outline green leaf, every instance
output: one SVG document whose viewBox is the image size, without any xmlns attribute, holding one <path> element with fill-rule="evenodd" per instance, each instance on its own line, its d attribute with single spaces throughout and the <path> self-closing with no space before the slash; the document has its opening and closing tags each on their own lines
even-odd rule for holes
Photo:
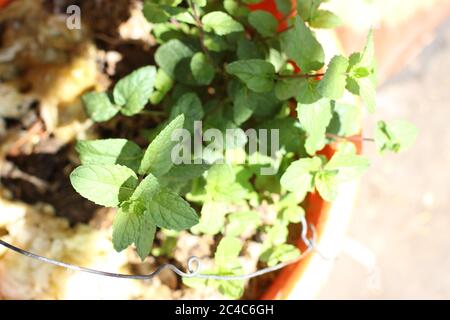
<svg viewBox="0 0 450 320">
<path fill-rule="evenodd" d="M 144 155 L 140 166 L 139 173 L 144 174 L 152 173 L 154 176 L 159 177 L 163 175 L 169 171 L 173 165 L 171 156 L 172 150 L 179 141 L 172 141 L 172 134 L 177 130 L 183 128 L 184 122 L 184 115 L 179 115 L 163 129 L 155 139 L 151 142 Z"/>
<path fill-rule="evenodd" d="M 160 67 L 166 72 L 169 77 L 174 77 L 175 69 L 180 62 L 184 59 L 192 57 L 194 53 L 190 48 L 178 39 L 173 39 L 158 47 L 155 53 L 155 60 Z"/>
<path fill-rule="evenodd" d="M 221 202 L 221 201 L 228 202 L 237 202 L 244 199 L 248 196 L 248 191 L 237 181 L 235 173 L 230 165 L 226 164 L 216 164 L 208 170 L 206 178 L 207 182 L 206 187 L 206 191 L 209 198 Z"/>
<path fill-rule="evenodd" d="M 118 165 L 82 165 L 77 168 L 71 173 L 70 178 L 73 187 L 78 193 L 87 199 L 97 204 L 109 207 L 116 207 L 122 202 L 128 200 L 134 191 L 138 183 L 137 175 L 130 169 L 124 166 Z"/>
<path fill-rule="evenodd" d="M 280 263 L 285 262 L 291 261 L 299 257 L 300 253 L 299 249 L 292 245 L 288 244 L 283 244 L 270 249 L 269 253 L 265 255 L 264 259 L 268 266 L 271 267 L 275 266 Z"/>
<path fill-rule="evenodd" d="M 85 106 L 85 109 L 88 115 L 93 121 L 98 122 L 102 122 L 107 121 L 114 117 L 119 111 L 119 107 L 115 106 L 112 102 L 108 94 L 106 93 L 90 92 L 82 96 L 82 100 Z"/>
<path fill-rule="evenodd" d="M 334 201 L 337 196 L 338 192 L 338 186 L 337 173 L 329 171 L 321 171 L 316 175 L 315 180 L 315 185 L 321 197 L 326 201 L 330 202 Z"/>
<path fill-rule="evenodd" d="M 345 90 L 347 77 L 346 72 L 349 64 L 348 59 L 342 56 L 335 56 L 331 60 L 324 77 L 320 82 L 318 86 L 318 90 L 322 96 L 334 100 L 339 100 L 343 95 Z"/>
<path fill-rule="evenodd" d="M 119 252 L 125 249 L 129 246 L 134 243 L 136 246 L 138 254 L 143 262 L 150 253 L 156 230 L 156 227 L 148 213 L 140 207 L 132 203 L 127 203 L 119 209 L 113 224 L 113 234 L 112 239 L 115 250 Z"/>
<path fill-rule="evenodd" d="M 179 98 L 176 103 L 172 108 L 170 116 L 170 120 L 174 119 L 180 115 L 184 115 L 185 119 L 184 124 L 184 128 L 188 130 L 193 134 L 194 128 L 194 122 L 202 120 L 204 116 L 204 112 L 202 104 L 200 98 L 194 93 L 186 93 Z"/>
<path fill-rule="evenodd" d="M 396 120 L 391 123 L 387 123 L 383 121 L 379 121 L 377 127 L 375 131 L 375 142 L 378 149 L 381 153 L 388 151 L 396 152 L 396 153 L 404 151 L 410 148 L 416 139 L 418 134 L 418 130 L 416 126 L 407 121 L 401 120 Z"/>
<path fill-rule="evenodd" d="M 289 14 L 292 10 L 292 1 L 290 0 L 276 0 L 276 3 L 277 9 L 285 15 Z"/>
<path fill-rule="evenodd" d="M 261 10 L 257 10 L 251 12 L 248 17 L 249 24 L 255 28 L 261 35 L 266 37 L 270 37 L 276 34 L 278 26 L 278 22 L 272 14 L 266 11 Z"/>
<path fill-rule="evenodd" d="M 371 164 L 365 157 L 361 156 L 351 153 L 346 152 L 338 151 L 333 156 L 327 164 L 325 165 L 324 170 L 329 171 L 338 171 L 337 180 L 340 182 L 344 182 L 352 180 L 357 178 L 363 174 Z"/>
<path fill-rule="evenodd" d="M 192 228 L 192 232 L 196 234 L 203 233 L 209 235 L 215 235 L 222 231 L 225 224 L 225 216 L 229 211 L 228 206 L 223 202 L 212 201 L 208 201 L 204 203 L 201 212 L 200 223 Z"/>
<path fill-rule="evenodd" d="M 159 182 L 157 178 L 150 174 L 142 180 L 133 193 L 130 198 L 131 201 L 139 201 L 145 205 L 151 202 L 153 198 L 161 189 Z"/>
<path fill-rule="evenodd" d="M 224 35 L 236 32 L 240 32 L 244 30 L 243 26 L 226 13 L 218 11 L 214 11 L 207 14 L 202 18 L 202 24 L 206 32 L 212 31 L 218 35 Z"/>
<path fill-rule="evenodd" d="M 316 14 L 320 6 L 324 0 L 297 0 L 297 11 L 300 16 L 301 16 L 303 20 L 309 22 Z"/>
<path fill-rule="evenodd" d="M 236 53 L 239 60 L 260 59 L 264 59 L 264 53 L 258 45 L 257 43 L 248 39 L 244 36 L 242 36 L 239 40 L 237 44 L 237 49 Z"/>
<path fill-rule="evenodd" d="M 375 52 L 374 39 L 373 30 L 370 30 L 369 34 L 368 35 L 366 45 L 364 50 L 361 56 L 361 58 L 358 64 L 356 65 L 372 69 L 375 67 L 375 63 L 376 61 L 375 56 Z"/>
<path fill-rule="evenodd" d="M 151 23 L 163 23 L 168 21 L 170 17 L 170 14 L 163 9 L 160 5 L 149 1 L 145 1 L 143 9 L 143 13 L 146 19 Z"/>
<path fill-rule="evenodd" d="M 312 18 L 310 19 L 309 24 L 312 28 L 334 28 L 338 27 L 342 24 L 342 20 L 337 16 L 333 13 L 327 10 L 318 10 Z"/>
<path fill-rule="evenodd" d="M 207 5 L 207 0 L 192 0 L 193 3 L 200 7 L 203 7 Z"/>
<path fill-rule="evenodd" d="M 332 118 L 332 114 L 330 101 L 326 99 L 322 99 L 315 103 L 306 105 L 307 104 L 298 104 L 297 109 L 298 116 L 301 125 L 308 135 L 305 146 L 307 153 L 313 155 L 320 150 L 326 145 L 326 130 Z"/>
<path fill-rule="evenodd" d="M 230 236 L 234 236 L 236 237 L 241 235 L 249 228 L 254 228 L 258 227 L 261 223 L 261 218 L 259 213 L 255 211 L 245 211 L 241 212 L 236 212 L 229 215 L 228 218 L 229 222 L 226 228 L 226 235 Z"/>
<path fill-rule="evenodd" d="M 376 89 L 372 79 L 368 78 L 361 78 L 363 79 L 358 79 L 357 82 L 359 86 L 359 92 L 361 97 L 366 105 L 366 106 L 371 113 L 375 112 L 376 106 Z"/>
<path fill-rule="evenodd" d="M 272 90 L 274 84 L 275 70 L 274 66 L 270 63 L 266 61 L 257 59 L 252 59 L 248 60 L 241 60 L 231 63 L 226 66 L 226 71 L 230 74 L 234 75 L 246 84 L 249 89 L 259 93 L 266 92 Z"/>
<path fill-rule="evenodd" d="M 318 70 L 322 68 L 324 64 L 324 60 L 325 56 L 324 51 L 320 43 L 316 39 L 312 32 L 304 23 L 301 18 L 297 16 L 293 27 L 287 31 L 283 32 L 281 36 L 281 48 L 287 55 L 290 58 L 299 66 L 303 73 L 306 73 L 314 70 Z"/>
<path fill-rule="evenodd" d="M 268 230 L 264 244 L 264 245 L 269 246 L 275 246 L 280 245 L 286 242 L 289 232 L 288 228 L 285 224 L 277 223 L 272 227 Z"/>
<path fill-rule="evenodd" d="M 131 116 L 140 112 L 145 106 L 149 100 L 152 93 L 153 93 L 156 76 L 156 68 L 153 66 L 147 66 L 136 70 L 118 82 L 114 88 L 113 94 L 115 103 L 122 106 L 121 111 L 125 116 Z"/>
<path fill-rule="evenodd" d="M 235 259 L 239 256 L 239 254 L 242 249 L 242 244 L 241 240 L 235 237 L 225 236 L 219 243 L 215 253 L 215 261 L 217 265 L 225 267 L 231 263 L 233 263 Z"/>
<path fill-rule="evenodd" d="M 333 110 L 333 117 L 327 129 L 327 133 L 330 133 L 338 136 L 345 137 L 349 137 L 358 134 L 361 130 L 361 109 L 354 105 L 333 102 L 332 104 Z"/>
<path fill-rule="evenodd" d="M 240 5 L 240 3 L 236 0 L 223 0 L 223 5 L 226 11 L 231 15 L 235 17 L 240 17 L 248 15 L 249 11 L 249 9 L 245 6 Z"/>
<path fill-rule="evenodd" d="M 150 102 L 154 105 L 155 105 L 161 102 L 165 96 L 172 88 L 174 83 L 173 82 L 172 78 L 168 76 L 166 72 L 162 69 L 160 68 L 157 73 L 155 83 L 155 89 L 150 98 Z"/>
<path fill-rule="evenodd" d="M 291 79 L 282 79 L 276 82 L 275 88 L 275 92 L 278 99 L 283 101 L 291 98 L 296 97 L 303 91 L 305 83 L 305 82 L 309 81 L 307 79 L 299 78 L 293 78 Z"/>
<path fill-rule="evenodd" d="M 233 102 L 233 118 L 236 124 L 241 124 L 248 120 L 253 114 L 257 118 L 269 118 L 273 116 L 279 110 L 280 102 L 275 96 L 273 92 L 261 93 L 255 93 L 244 86 L 238 90 L 238 91 Z"/>
<path fill-rule="evenodd" d="M 182 198 L 178 195 L 168 190 L 164 190 L 164 189 L 154 195 L 151 201 L 147 205 L 148 211 L 156 225 L 162 228 L 179 231 L 190 228 L 199 222 L 198 216 L 194 209 Z"/>
<path fill-rule="evenodd" d="M 79 153 L 81 162 L 84 165 L 88 165 L 92 164 L 96 165 L 113 164 L 117 164 L 126 166 L 136 172 L 139 168 L 140 163 L 143 155 L 143 152 L 140 147 L 133 142 L 123 139 L 105 139 L 102 140 L 78 141 L 75 147 L 76 151 Z"/>
<path fill-rule="evenodd" d="M 210 168 L 210 165 L 204 164 L 182 164 L 178 165 L 174 165 L 167 174 L 163 175 L 160 179 L 160 182 L 165 184 L 174 183 L 181 183 L 185 181 L 189 181 L 202 176 L 204 172 Z"/>
<path fill-rule="evenodd" d="M 199 85 L 209 85 L 213 80 L 215 75 L 215 71 L 214 67 L 203 52 L 197 52 L 192 58 L 190 63 L 190 67 L 194 78 Z"/>
<path fill-rule="evenodd" d="M 314 174 L 321 169 L 322 161 L 317 157 L 312 158 L 306 158 L 298 160 L 292 163 L 288 168 L 281 178 L 281 184 L 283 188 L 294 193 L 298 194 L 300 199 L 305 197 L 306 193 L 313 190 Z"/>
<path fill-rule="evenodd" d="M 291 206 L 288 207 L 283 210 L 281 214 L 281 218 L 288 223 L 300 223 L 300 222 L 303 216 L 304 218 L 305 213 L 304 209 L 297 203 L 295 205 Z"/>
<path fill-rule="evenodd" d="M 318 91 L 318 83 L 320 82 L 315 79 L 310 78 L 308 79 L 301 79 L 304 80 L 299 88 L 299 92 L 297 96 L 296 97 L 297 102 L 303 104 L 311 104 L 316 102 L 322 98 L 321 94 Z"/>
</svg>

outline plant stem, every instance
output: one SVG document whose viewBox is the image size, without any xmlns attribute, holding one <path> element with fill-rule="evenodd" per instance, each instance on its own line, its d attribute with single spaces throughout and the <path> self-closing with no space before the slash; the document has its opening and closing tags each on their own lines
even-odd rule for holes
<svg viewBox="0 0 450 320">
<path fill-rule="evenodd" d="M 199 16 L 196 6 L 193 4 L 191 0 L 188 0 L 189 7 L 190 7 L 192 11 L 191 15 L 195 21 L 199 31 L 200 44 L 203 52 L 207 56 L 210 61 L 213 61 L 212 57 L 211 57 L 209 52 L 204 43 L 205 35 L 202 23 Z"/>
<path fill-rule="evenodd" d="M 277 75 L 276 79 L 287 79 L 304 78 L 310 78 L 321 77 L 325 75 L 324 73 L 318 73 L 316 74 L 301 74 L 283 75 Z"/>
<path fill-rule="evenodd" d="M 355 141 L 374 142 L 376 141 L 372 138 L 368 138 L 357 136 L 345 137 L 333 134 L 327 133 L 326 136 L 331 139 L 338 140 Z"/>
</svg>

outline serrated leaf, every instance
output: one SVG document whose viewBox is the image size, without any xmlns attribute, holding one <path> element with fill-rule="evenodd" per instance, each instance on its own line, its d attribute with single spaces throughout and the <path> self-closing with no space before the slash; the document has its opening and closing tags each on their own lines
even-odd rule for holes
<svg viewBox="0 0 450 320">
<path fill-rule="evenodd" d="M 342 24 L 342 20 L 337 16 L 333 13 L 327 10 L 318 10 L 311 19 L 310 18 L 309 25 L 313 28 L 334 28 L 338 27 Z"/>
<path fill-rule="evenodd" d="M 154 105 L 155 105 L 161 102 L 167 93 L 172 89 L 174 82 L 170 76 L 162 69 L 160 68 L 157 73 L 155 81 L 155 86 L 154 84 L 155 89 L 150 98 L 150 102 Z"/>
<path fill-rule="evenodd" d="M 155 60 L 160 67 L 166 72 L 169 77 L 174 77 L 174 73 L 175 69 L 180 62 L 184 59 L 192 57 L 194 53 L 190 48 L 178 39 L 173 39 L 158 47 L 155 53 Z"/>
<path fill-rule="evenodd" d="M 359 86 L 359 93 L 370 113 L 371 113 L 375 112 L 376 106 L 376 90 L 375 86 L 373 82 L 370 78 L 366 77 L 367 78 L 362 78 L 357 80 L 357 82 Z"/>
<path fill-rule="evenodd" d="M 278 22 L 272 14 L 266 11 L 261 10 L 257 10 L 251 12 L 248 16 L 248 20 L 250 25 L 254 27 L 258 33 L 259 33 L 263 36 L 268 37 L 275 35 L 277 31 L 278 26 Z"/>
<path fill-rule="evenodd" d="M 136 70 L 121 80 L 115 85 L 113 93 L 115 103 L 122 106 L 121 111 L 125 116 L 131 116 L 140 112 L 145 106 L 149 100 L 152 93 L 153 93 L 156 76 L 156 68 L 153 66 L 147 66 Z"/>
<path fill-rule="evenodd" d="M 404 151 L 411 147 L 417 137 L 418 133 L 417 127 L 407 121 L 401 120 L 397 120 L 390 123 L 387 123 L 383 121 L 379 121 L 374 136 L 376 145 L 379 151 L 383 153 L 384 151 L 400 152 Z"/>
<path fill-rule="evenodd" d="M 156 225 L 162 228 L 179 231 L 190 228 L 199 222 L 198 216 L 194 209 L 182 198 L 178 195 L 168 190 L 163 189 L 154 195 L 151 201 L 147 205 L 147 209 L 153 220 Z"/>
<path fill-rule="evenodd" d="M 330 101 L 326 99 L 322 99 L 317 102 L 312 104 L 298 104 L 297 111 L 301 126 L 306 131 L 308 136 L 306 142 L 305 147 L 308 154 L 313 155 L 320 150 L 326 145 L 326 130 L 332 118 L 332 114 Z"/>
<path fill-rule="evenodd" d="M 207 2 L 207 0 L 192 0 L 193 3 L 200 7 L 202 7 L 206 6 Z"/>
<path fill-rule="evenodd" d="M 335 134 L 335 135 L 343 137 L 349 137 L 355 135 L 359 133 L 361 129 L 361 115 L 360 108 L 354 105 L 339 103 L 332 103 L 333 111 L 333 117 L 327 129 L 327 133 Z"/>
<path fill-rule="evenodd" d="M 347 77 L 346 72 L 349 64 L 348 59 L 342 56 L 335 56 L 331 60 L 324 77 L 320 82 L 318 86 L 318 90 L 322 96 L 333 100 L 337 100 L 341 98 L 345 92 L 346 82 Z"/>
<path fill-rule="evenodd" d="M 237 56 L 239 60 L 260 59 L 264 59 L 264 53 L 258 45 L 257 43 L 248 39 L 244 36 L 242 36 L 239 40 L 237 44 L 237 51 L 236 49 Z"/>
<path fill-rule="evenodd" d="M 271 267 L 275 266 L 280 263 L 285 262 L 291 261 L 299 257 L 300 255 L 300 250 L 294 246 L 289 244 L 283 244 L 270 249 L 270 250 L 268 254 L 266 254 L 265 259 L 264 259 L 268 266 Z"/>
<path fill-rule="evenodd" d="M 305 196 L 307 192 L 313 191 L 314 174 L 321 169 L 322 161 L 317 157 L 312 158 L 307 158 L 301 159 L 296 161 L 291 164 L 283 175 L 280 182 L 284 189 L 296 193 L 301 199 Z"/>
<path fill-rule="evenodd" d="M 337 173 L 328 171 L 321 171 L 316 175 L 315 180 L 315 185 L 320 195 L 325 201 L 330 202 L 334 201 L 337 196 L 338 192 L 338 184 Z"/>
<path fill-rule="evenodd" d="M 184 128 L 188 130 L 193 134 L 194 126 L 194 122 L 202 120 L 204 116 L 204 112 L 202 104 L 200 98 L 194 93 L 186 93 L 180 97 L 172 108 L 170 116 L 170 120 L 174 119 L 180 115 L 184 115 Z"/>
<path fill-rule="evenodd" d="M 294 97 L 297 97 L 304 88 L 305 84 L 308 80 L 307 79 L 299 78 L 294 78 L 290 79 L 282 79 L 276 82 L 275 88 L 275 92 L 278 99 L 284 101 L 282 100 L 287 100 Z"/>
<path fill-rule="evenodd" d="M 158 179 L 154 175 L 149 174 L 141 181 L 133 193 L 130 198 L 131 201 L 139 201 L 145 205 L 151 202 L 153 198 L 161 189 Z"/>
<path fill-rule="evenodd" d="M 351 153 L 346 152 L 338 151 L 333 156 L 327 164 L 325 165 L 324 170 L 329 171 L 337 171 L 337 177 L 336 177 L 339 182 L 344 182 L 352 180 L 357 178 L 361 176 L 367 169 L 371 165 L 368 159 L 362 156 Z"/>
<path fill-rule="evenodd" d="M 285 15 L 289 14 L 292 10 L 292 1 L 290 0 L 276 0 L 276 5 L 277 9 Z"/>
<path fill-rule="evenodd" d="M 172 141 L 172 135 L 175 131 L 183 128 L 184 122 L 184 115 L 179 115 L 163 129 L 151 143 L 145 152 L 139 170 L 139 174 L 146 174 L 150 173 L 157 177 L 160 177 L 169 171 L 173 165 L 172 158 L 172 149 L 179 141 Z"/>
<path fill-rule="evenodd" d="M 119 209 L 113 224 L 113 234 L 112 239 L 115 250 L 119 252 L 125 249 L 134 243 L 138 253 L 143 262 L 150 253 L 156 230 L 156 227 L 148 213 L 137 207 L 132 204 L 126 204 Z"/>
<path fill-rule="evenodd" d="M 226 66 L 226 71 L 230 74 L 234 75 L 246 84 L 249 89 L 259 93 L 271 91 L 274 85 L 275 70 L 274 66 L 270 63 L 266 61 L 258 59 L 251 59 L 249 60 L 241 60 L 231 63 Z"/>
<path fill-rule="evenodd" d="M 318 70 L 322 68 L 324 64 L 324 60 L 325 56 L 324 51 L 321 45 L 317 40 L 312 32 L 305 24 L 300 17 L 296 16 L 294 27 L 286 31 L 281 34 L 281 48 L 287 55 L 291 59 L 299 66 L 303 73 L 306 73 L 314 70 Z"/>
<path fill-rule="evenodd" d="M 309 78 L 311 79 L 302 79 L 304 80 L 299 88 L 299 92 L 297 96 L 296 97 L 297 102 L 303 104 L 309 104 L 314 103 L 321 99 L 322 97 L 320 93 L 318 91 L 318 85 L 319 81 Z"/>
<path fill-rule="evenodd" d="M 197 52 L 192 58 L 190 63 L 190 67 L 194 78 L 196 82 L 200 85 L 209 85 L 214 78 L 215 72 L 214 67 L 203 52 Z"/>
<path fill-rule="evenodd" d="M 201 233 L 209 235 L 215 235 L 222 231 L 225 224 L 225 216 L 229 210 L 225 202 L 208 201 L 203 204 L 201 212 L 200 220 L 198 224 L 192 228 L 192 232 L 196 234 Z"/>
<path fill-rule="evenodd" d="M 107 93 L 90 92 L 82 96 L 82 100 L 84 104 L 86 112 L 91 119 L 96 122 L 102 122 L 107 121 L 111 119 L 118 113 L 120 109 L 112 103 L 111 99 Z"/>
<path fill-rule="evenodd" d="M 229 222 L 226 228 L 226 235 L 231 236 L 238 237 L 249 228 L 254 228 L 258 227 L 261 223 L 261 218 L 258 212 L 254 211 L 245 211 L 241 212 L 236 212 L 229 215 L 228 218 Z"/>
<path fill-rule="evenodd" d="M 78 167 L 71 173 L 70 178 L 73 187 L 78 193 L 87 199 L 97 204 L 109 207 L 116 207 L 122 202 L 128 200 L 136 188 L 138 181 L 137 177 L 133 170 L 121 165 L 83 165 Z"/>
<path fill-rule="evenodd" d="M 365 48 L 361 56 L 361 59 L 357 66 L 361 66 L 373 69 L 375 65 L 375 52 L 374 39 L 373 30 L 371 29 L 367 37 L 367 40 Z"/>
<path fill-rule="evenodd" d="M 275 246 L 280 245 L 286 242 L 289 232 L 288 228 L 285 224 L 277 223 L 269 229 L 266 235 L 267 238 L 265 239 L 264 244 L 267 246 Z"/>
<path fill-rule="evenodd" d="M 117 164 L 126 166 L 136 172 L 139 168 L 140 163 L 143 155 L 143 152 L 139 146 L 133 142 L 123 139 L 105 139 L 102 140 L 78 141 L 75 147 L 76 151 L 79 153 L 81 162 L 84 165 L 88 165 L 92 164 L 96 165 L 113 164 Z"/>
<path fill-rule="evenodd" d="M 233 263 L 235 259 L 239 256 L 239 254 L 242 249 L 242 242 L 239 238 L 229 236 L 225 236 L 219 243 L 215 253 L 215 261 L 218 266 L 226 267 L 230 264 L 230 260 Z"/>
<path fill-rule="evenodd" d="M 203 16 L 201 21 L 203 26 L 206 31 L 212 31 L 218 35 L 222 36 L 231 33 L 245 31 L 242 25 L 227 14 L 223 12 L 219 11 L 215 11 L 207 14 Z"/>
<path fill-rule="evenodd" d="M 185 181 L 189 181 L 202 176 L 204 172 L 206 172 L 211 166 L 207 164 L 181 164 L 179 165 L 174 165 L 167 174 L 163 175 L 160 179 L 161 183 L 167 184 L 174 183 L 181 183 Z"/>
<path fill-rule="evenodd" d="M 163 23 L 168 21 L 170 17 L 169 13 L 164 10 L 159 4 L 148 1 L 147 0 L 144 4 L 143 9 L 143 13 L 146 19 L 151 23 Z"/>
<path fill-rule="evenodd" d="M 207 183 L 205 188 L 209 198 L 215 201 L 222 202 L 220 201 L 229 202 L 237 202 L 244 199 L 248 196 L 248 190 L 243 187 L 236 179 L 236 175 L 232 168 L 229 164 L 216 164 L 209 169 L 206 177 Z"/>
<path fill-rule="evenodd" d="M 309 22 L 312 18 L 317 12 L 320 6 L 324 0 L 298 0 L 296 1 L 297 5 L 297 10 L 298 14 L 302 17 L 303 20 Z"/>
</svg>

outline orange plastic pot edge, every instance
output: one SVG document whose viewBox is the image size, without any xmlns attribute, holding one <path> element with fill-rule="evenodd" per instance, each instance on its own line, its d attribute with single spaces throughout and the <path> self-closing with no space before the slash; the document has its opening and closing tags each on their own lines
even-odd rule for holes
<svg viewBox="0 0 450 320">
<path fill-rule="evenodd" d="M 311 250 L 302 260 L 283 269 L 265 293 L 261 297 L 262 300 L 279 300 L 288 299 L 311 298 L 325 279 L 319 278 L 325 275 L 324 270 L 311 270 L 313 266 L 322 268 L 324 263 L 328 265 L 325 267 L 331 267 L 331 262 L 323 260 L 317 252 Z M 339 196 L 342 198 L 333 203 L 329 203 L 323 200 L 318 193 L 313 193 L 309 194 L 306 200 L 306 218 L 309 224 L 313 225 L 315 229 L 316 242 L 322 248 L 322 240 L 326 237 L 342 236 L 350 217 L 350 209 L 353 204 L 353 197 L 356 193 L 356 183 L 350 189 L 340 190 L 343 192 L 353 193 L 350 198 Z M 336 150 L 336 144 L 331 144 L 319 153 L 330 158 Z M 355 142 L 358 155 L 362 153 L 362 142 Z M 297 244 L 300 250 L 306 250 L 306 246 L 300 239 Z M 342 219 L 336 219 L 335 214 L 345 214 L 347 217 L 341 216 Z M 299 292 L 299 290 L 309 290 L 312 292 Z M 345 203 L 345 209 L 342 204 L 338 204 L 339 201 Z M 302 279 L 309 276 L 309 279 Z M 309 237 L 311 237 L 311 232 L 309 232 Z M 341 212 L 344 210 L 348 212 Z"/>
<path fill-rule="evenodd" d="M 6 7 L 12 0 L 0 0 L 0 8 Z"/>
</svg>

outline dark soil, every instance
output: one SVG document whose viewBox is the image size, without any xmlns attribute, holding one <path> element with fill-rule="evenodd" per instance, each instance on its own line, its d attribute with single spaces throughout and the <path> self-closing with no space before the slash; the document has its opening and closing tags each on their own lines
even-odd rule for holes
<svg viewBox="0 0 450 320">
<path fill-rule="evenodd" d="M 2 169 L 0 173 L 0 182 L 6 189 L 10 190 L 14 199 L 22 201 L 28 204 L 46 203 L 53 207 L 57 215 L 67 218 L 71 224 L 82 223 L 88 222 L 99 207 L 95 204 L 81 197 L 73 188 L 70 183 L 68 175 L 76 166 L 69 161 L 68 154 L 71 146 L 61 146 L 53 139 L 48 139 L 39 145 L 32 154 L 27 155 L 23 154 L 15 156 L 8 156 L 6 165 Z"/>
</svg>

